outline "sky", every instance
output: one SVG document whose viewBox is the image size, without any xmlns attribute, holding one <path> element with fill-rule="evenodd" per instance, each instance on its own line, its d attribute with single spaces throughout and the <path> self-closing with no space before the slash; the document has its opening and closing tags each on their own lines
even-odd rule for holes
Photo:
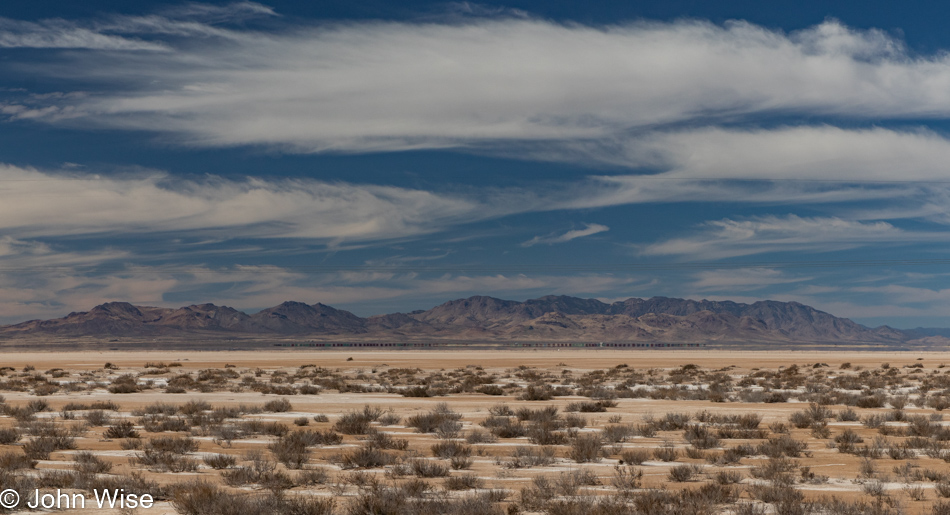
<svg viewBox="0 0 950 515">
<path fill-rule="evenodd" d="M 610 301 L 657 296 L 749 302 L 768 299 L 800 302 L 871 326 L 950 327 L 950 36 L 944 27 L 950 3 L 698 1 L 614 2 L 519 1 L 510 3 L 341 1 L 164 3 L 109 0 L 81 2 L 0 2 L 0 323 L 56 317 L 111 301 L 171 307 L 208 302 L 253 312 L 289 300 L 328 304 L 363 316 L 428 308 L 447 300 L 481 294 L 516 300 L 563 294 Z"/>
</svg>

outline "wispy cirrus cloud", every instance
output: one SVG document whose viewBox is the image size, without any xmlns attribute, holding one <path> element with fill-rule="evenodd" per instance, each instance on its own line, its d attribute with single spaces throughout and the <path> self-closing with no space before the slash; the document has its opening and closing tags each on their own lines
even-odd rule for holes
<svg viewBox="0 0 950 515">
<path fill-rule="evenodd" d="M 540 244 L 551 244 L 564 243 L 576 239 L 608 231 L 609 227 L 599 224 L 584 224 L 585 228 L 571 230 L 559 235 L 536 236 L 522 243 L 521 247 L 528 247 Z"/>
<path fill-rule="evenodd" d="M 721 291 L 732 292 L 764 289 L 775 285 L 792 284 L 810 281 L 813 277 L 803 276 L 793 276 L 784 271 L 770 268 L 744 268 L 740 269 L 710 270 L 698 273 L 691 287 L 702 291 Z"/>
<path fill-rule="evenodd" d="M 308 179 L 262 179 L 230 180 L 212 176 L 202 180 L 180 180 L 156 171 L 121 177 L 46 172 L 11 166 L 0 166 L 0 229 L 7 234 L 32 237 L 89 234 L 135 234 L 168 232 L 217 234 L 231 238 L 302 238 L 329 242 L 362 241 L 397 238 L 423 234 L 483 217 L 499 216 L 504 212 L 500 206 L 487 206 L 474 199 L 397 187 L 324 182 Z"/>
<path fill-rule="evenodd" d="M 884 221 L 868 222 L 849 220 L 833 217 L 800 217 L 795 215 L 758 217 L 742 220 L 725 219 L 705 222 L 698 233 L 690 236 L 674 238 L 648 245 L 641 251 L 645 255 L 676 255 L 691 259 L 716 259 L 776 252 L 827 252 L 877 244 L 896 244 L 948 239 L 948 234 L 906 231 Z"/>
<path fill-rule="evenodd" d="M 0 18 L 0 48 L 87 49 L 113 51 L 117 50 L 132 51 L 140 50 L 155 51 L 169 51 L 169 47 L 159 42 L 151 42 L 136 38 L 132 38 L 105 32 L 97 27 L 85 27 L 63 20 L 44 20 L 40 22 L 28 22 L 4 18 Z"/>
<path fill-rule="evenodd" d="M 173 46 L 159 40 L 150 40 L 132 36 L 155 35 L 185 37 L 211 37 L 228 38 L 236 34 L 218 25 L 243 21 L 255 18 L 275 16 L 273 9 L 264 5 L 246 1 L 223 5 L 191 3 L 165 9 L 159 14 L 136 16 L 114 15 L 95 20 L 77 21 L 58 18 L 30 22 L 0 17 L 0 48 L 73 49 L 81 49 L 101 51 L 171 51 Z"/>
</svg>

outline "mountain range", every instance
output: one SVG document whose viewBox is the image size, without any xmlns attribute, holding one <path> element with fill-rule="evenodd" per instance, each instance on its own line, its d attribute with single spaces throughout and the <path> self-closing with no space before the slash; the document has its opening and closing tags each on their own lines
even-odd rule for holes
<svg viewBox="0 0 950 515">
<path fill-rule="evenodd" d="M 29 321 L 0 327 L 0 338 L 35 336 L 82 337 L 131 337 L 188 336 L 211 338 L 278 335 L 322 339 L 424 339 L 520 341 L 715 342 L 865 343 L 888 344 L 946 342 L 947 329 L 899 330 L 885 326 L 870 328 L 796 302 L 761 301 L 750 304 L 732 302 L 655 297 L 647 299 L 635 298 L 610 303 L 567 296 L 547 296 L 522 302 L 482 296 L 449 301 L 428 310 L 363 317 L 319 303 L 313 304 L 289 301 L 250 315 L 226 306 L 204 304 L 173 308 L 138 306 L 123 302 L 111 302 L 57 319 Z"/>
</svg>

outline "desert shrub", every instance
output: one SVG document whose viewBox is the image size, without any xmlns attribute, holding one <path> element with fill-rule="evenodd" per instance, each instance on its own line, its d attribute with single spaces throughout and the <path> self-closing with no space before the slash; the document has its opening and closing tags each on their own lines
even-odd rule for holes
<svg viewBox="0 0 950 515">
<path fill-rule="evenodd" d="M 698 449 L 706 449 L 718 447 L 721 441 L 713 435 L 707 426 L 699 424 L 691 424 L 686 427 L 685 434 L 685 439 L 694 447 Z"/>
<path fill-rule="evenodd" d="M 651 438 L 655 436 L 657 431 L 656 427 L 651 424 L 647 423 L 648 424 L 641 424 L 637 425 L 636 430 L 636 434 L 643 437 L 647 438 Z"/>
<path fill-rule="evenodd" d="M 309 423 L 309 418 L 304 416 L 305 417 L 299 417 L 294 419 L 294 424 L 299 427 L 307 426 Z"/>
<path fill-rule="evenodd" d="M 519 400 L 532 401 L 544 401 L 551 400 L 554 396 L 552 388 L 548 386 L 540 386 L 530 385 L 525 388 L 525 390 L 518 398 Z"/>
<path fill-rule="evenodd" d="M 145 446 L 141 453 L 137 453 L 130 461 L 141 465 L 151 470 L 161 472 L 192 472 L 198 470 L 198 462 L 194 460 L 172 452 L 157 450 L 149 446 Z"/>
<path fill-rule="evenodd" d="M 505 392 L 503 388 L 497 385 L 483 385 L 483 386 L 476 388 L 475 391 L 486 395 L 496 395 L 494 396 L 504 395 Z"/>
<path fill-rule="evenodd" d="M 789 459 L 782 457 L 770 458 L 764 465 L 755 466 L 750 469 L 750 474 L 755 478 L 767 480 L 777 484 L 790 485 L 794 482 L 794 475 L 797 470 L 797 464 Z"/>
<path fill-rule="evenodd" d="M 33 439 L 23 444 L 22 449 L 25 455 L 32 459 L 41 460 L 45 460 L 49 459 L 50 453 L 59 450 L 74 449 L 76 445 L 74 438 L 67 436 L 43 436 Z"/>
<path fill-rule="evenodd" d="M 462 470 L 470 468 L 474 461 L 470 456 L 454 456 L 449 458 L 450 466 L 453 470 Z"/>
<path fill-rule="evenodd" d="M 706 451 L 695 447 L 690 446 L 685 449 L 685 454 L 687 458 L 692 459 L 701 460 L 706 457 Z"/>
<path fill-rule="evenodd" d="M 395 439 L 388 433 L 371 429 L 368 433 L 368 437 L 365 442 L 366 445 L 372 446 L 382 449 L 407 450 L 409 442 L 405 439 Z"/>
<path fill-rule="evenodd" d="M 810 426 L 813 420 L 806 411 L 798 411 L 789 416 L 789 421 L 794 427 L 799 428 L 806 428 Z"/>
<path fill-rule="evenodd" d="M 33 469 L 36 465 L 36 460 L 24 453 L 14 452 L 7 452 L 0 455 L 0 478 L 4 477 L 1 473 L 5 471 L 8 472 L 23 469 Z"/>
<path fill-rule="evenodd" d="M 326 484 L 330 479 L 328 472 L 323 468 L 315 468 L 302 470 L 295 475 L 295 483 L 302 486 L 309 486 Z"/>
<path fill-rule="evenodd" d="M 589 413 L 600 412 L 606 412 L 607 409 L 604 403 L 598 402 L 588 402 L 574 402 L 570 403 L 565 407 L 565 411 L 570 412 L 585 412 Z"/>
<path fill-rule="evenodd" d="M 610 482 L 613 487 L 622 492 L 640 488 L 642 483 L 643 471 L 639 469 L 617 465 L 614 469 L 613 475 Z"/>
<path fill-rule="evenodd" d="M 775 458 L 784 456 L 793 457 L 800 457 L 804 452 L 808 445 L 804 442 L 795 440 L 786 433 L 777 437 L 773 437 L 760 444 L 757 449 L 759 454 L 763 454 L 771 458 Z"/>
<path fill-rule="evenodd" d="M 835 436 L 834 441 L 839 451 L 843 453 L 849 453 L 854 452 L 856 444 L 863 443 L 864 440 L 850 428 Z"/>
<path fill-rule="evenodd" d="M 471 495 L 454 497 L 446 496 L 439 496 L 431 498 L 419 496 L 410 496 L 404 488 L 394 487 L 385 487 L 377 485 L 371 488 L 363 489 L 346 507 L 342 515 L 358 515 L 365 514 L 388 515 L 398 515 L 406 513 L 425 515 L 443 514 L 448 515 L 502 515 L 502 510 L 494 503 L 497 496 L 493 491 Z"/>
<path fill-rule="evenodd" d="M 11 445 L 19 441 L 22 435 L 18 429 L 14 428 L 4 428 L 0 430 L 0 445 Z"/>
<path fill-rule="evenodd" d="M 101 410 L 93 410 L 88 412 L 84 415 L 84 419 L 92 426 L 104 426 L 108 425 L 111 421 L 111 417 Z"/>
<path fill-rule="evenodd" d="M 424 433 L 435 433 L 441 429 L 445 432 L 456 432 L 461 428 L 458 422 L 462 416 L 458 413 L 451 410 L 447 404 L 440 402 L 437 406 L 427 413 L 415 415 L 406 420 L 406 426 L 415 428 L 417 432 Z"/>
<path fill-rule="evenodd" d="M 518 410 L 514 415 L 521 421 L 527 421 L 539 423 L 559 423 L 560 416 L 557 408 L 553 406 L 533 410 L 526 407 Z"/>
<path fill-rule="evenodd" d="M 569 451 L 569 457 L 577 463 L 600 461 L 600 456 L 603 445 L 604 444 L 599 434 L 579 434 L 572 440 Z"/>
<path fill-rule="evenodd" d="M 459 443 L 455 441 L 443 441 L 431 446 L 431 450 L 434 456 L 438 458 L 447 459 L 460 456 L 467 457 L 472 454 L 472 449 L 470 446 Z"/>
<path fill-rule="evenodd" d="M 134 471 L 128 474 L 116 475 L 109 474 L 105 475 L 94 475 L 82 476 L 82 488 L 88 491 L 95 490 L 123 490 L 126 492 L 134 492 L 139 495 L 148 494 L 157 499 L 166 498 L 168 494 L 165 488 L 159 485 L 154 481 L 147 479 L 139 471 Z"/>
<path fill-rule="evenodd" d="M 859 420 L 857 413 L 849 407 L 843 410 L 838 411 L 836 415 L 836 420 L 841 421 L 855 421 Z"/>
<path fill-rule="evenodd" d="M 514 450 L 509 459 L 501 462 L 501 465 L 507 468 L 525 468 L 535 466 L 546 466 L 554 463 L 555 449 L 551 447 L 539 447 L 517 446 Z"/>
<path fill-rule="evenodd" d="M 479 489 L 483 487 L 484 482 L 474 474 L 465 474 L 457 476 L 447 477 L 443 484 L 446 490 L 462 490 Z"/>
<path fill-rule="evenodd" d="M 810 434 L 814 437 L 820 439 L 826 439 L 830 437 L 830 430 L 825 420 L 816 420 L 811 423 L 810 430 L 811 428 Z"/>
<path fill-rule="evenodd" d="M 278 422 L 269 422 L 258 420 L 246 420 L 234 425 L 235 429 L 247 435 L 264 435 L 278 437 L 282 437 L 290 432 L 289 427 Z"/>
<path fill-rule="evenodd" d="M 74 455 L 73 458 L 76 464 L 76 470 L 81 473 L 88 474 L 100 474 L 109 472 L 112 468 L 112 464 L 104 461 L 95 456 L 92 452 L 87 451 L 83 451 Z"/>
<path fill-rule="evenodd" d="M 717 472 L 715 479 L 718 484 L 723 485 L 737 484 L 741 482 L 743 478 L 742 474 L 737 471 L 733 471 L 726 470 Z"/>
<path fill-rule="evenodd" d="M 123 450 L 138 450 L 144 447 L 141 439 L 137 438 L 125 438 L 120 443 L 120 448 Z"/>
<path fill-rule="evenodd" d="M 216 514 L 226 515 L 248 513 L 298 514 L 303 515 L 330 515 L 334 513 L 335 502 L 333 498 L 311 497 L 300 497 L 276 495 L 265 497 L 232 493 L 206 482 L 197 481 L 176 486 L 172 498 L 172 504 L 176 511 L 183 515 L 196 515 Z M 287 486 L 289 480 L 283 474 L 272 474 L 270 481 L 275 482 L 279 481 L 282 485 L 270 489 L 275 492 L 283 491 L 281 486 Z"/>
<path fill-rule="evenodd" d="M 147 446 L 159 452 L 166 452 L 174 454 L 185 454 L 197 451 L 199 442 L 189 437 L 159 437 L 150 439 Z"/>
<path fill-rule="evenodd" d="M 562 426 L 557 422 L 540 422 L 528 425 L 526 433 L 530 442 L 537 445 L 561 445 L 567 442 L 568 436 L 564 433 L 557 430 Z"/>
<path fill-rule="evenodd" d="M 419 458 L 416 458 L 409 461 L 407 464 L 412 473 L 418 477 L 425 478 L 444 477 L 449 475 L 449 467 L 442 463 L 436 461 Z"/>
<path fill-rule="evenodd" d="M 174 417 L 162 414 L 147 414 L 139 420 L 145 430 L 149 432 L 180 432 L 189 431 L 191 426 L 186 419 L 179 417 Z"/>
<path fill-rule="evenodd" d="M 386 426 L 391 426 L 398 425 L 401 421 L 401 417 L 392 413 L 388 413 L 381 416 L 378 421 L 381 425 Z"/>
<path fill-rule="evenodd" d="M 525 436 L 527 429 L 521 422 L 505 416 L 493 416 L 481 422 L 484 427 L 488 428 L 491 433 L 496 437 L 501 438 L 516 438 Z"/>
<path fill-rule="evenodd" d="M 236 465 L 236 459 L 234 456 L 225 454 L 210 454 L 203 457 L 203 462 L 210 467 L 217 470 L 226 469 Z"/>
<path fill-rule="evenodd" d="M 291 434 L 281 438 L 274 442 L 268 445 L 268 449 L 272 452 L 275 458 L 289 468 L 296 469 L 300 469 L 309 459 L 310 453 L 305 442 L 301 438 L 297 438 L 290 436 L 296 433 Z"/>
<path fill-rule="evenodd" d="M 650 455 L 649 451 L 642 449 L 628 449 L 630 450 L 625 450 L 620 453 L 620 465 L 640 465 L 649 459 Z"/>
<path fill-rule="evenodd" d="M 570 413 L 564 416 L 564 426 L 570 428 L 576 428 L 581 429 L 587 426 L 587 420 L 583 417 L 576 414 Z"/>
<path fill-rule="evenodd" d="M 107 388 L 110 393 L 117 394 L 124 394 L 135 393 L 141 390 L 141 388 L 138 384 L 135 376 L 131 374 L 125 374 L 114 379 L 109 387 Z"/>
<path fill-rule="evenodd" d="M 677 482 L 686 482 L 691 480 L 696 475 L 702 472 L 701 467 L 693 464 L 682 464 L 671 468 L 667 476 L 670 481 Z"/>
<path fill-rule="evenodd" d="M 327 415 L 323 414 L 317 414 L 313 416 L 313 420 L 316 422 L 320 423 L 324 423 L 329 422 L 329 418 Z"/>
<path fill-rule="evenodd" d="M 378 448 L 364 445 L 353 451 L 346 453 L 339 457 L 340 464 L 344 468 L 373 468 L 382 467 L 393 463 L 397 460 L 392 454 L 385 452 Z"/>
<path fill-rule="evenodd" d="M 653 455 L 658 460 L 666 462 L 671 462 L 676 461 L 679 453 L 671 443 L 665 443 L 654 450 Z"/>
<path fill-rule="evenodd" d="M 515 415 L 514 411 L 506 404 L 497 404 L 489 408 L 489 412 L 491 416 L 498 417 L 509 417 Z"/>
<path fill-rule="evenodd" d="M 650 424 L 660 431 L 666 431 L 683 430 L 692 419 L 692 415 L 688 413 L 666 413 L 663 418 L 652 421 Z"/>
<path fill-rule="evenodd" d="M 620 424 L 612 424 L 604 427 L 601 434 L 603 440 L 609 443 L 618 443 L 626 441 L 626 439 L 632 436 L 636 433 L 636 429 L 633 426 Z"/>
<path fill-rule="evenodd" d="M 473 429 L 466 437 L 466 442 L 470 444 L 489 443 L 497 441 L 497 439 L 494 434 L 484 431 L 477 429 Z"/>
<path fill-rule="evenodd" d="M 909 498 L 915 501 L 922 501 L 925 497 L 924 489 L 919 485 L 905 485 L 902 490 Z"/>
<path fill-rule="evenodd" d="M 400 393 L 403 397 L 418 398 L 425 398 L 435 396 L 434 392 L 431 392 L 428 386 L 418 385 L 403 389 Z"/>
<path fill-rule="evenodd" d="M 178 406 L 161 402 L 157 402 L 145 406 L 139 410 L 133 410 L 132 414 L 136 416 L 153 415 L 163 415 L 170 416 L 178 413 Z"/>
<path fill-rule="evenodd" d="M 862 419 L 861 421 L 864 426 L 871 429 L 877 429 L 885 425 L 886 420 L 884 416 L 879 414 L 871 414 Z"/>
<path fill-rule="evenodd" d="M 206 411 L 212 411 L 212 406 L 207 401 L 201 400 L 190 400 L 179 407 L 179 412 L 185 415 L 194 415 Z"/>
<path fill-rule="evenodd" d="M 335 422 L 333 426 L 334 430 L 344 434 L 355 435 L 359 435 L 366 434 L 370 427 L 372 420 L 364 413 L 360 411 L 346 412 Z"/>
<path fill-rule="evenodd" d="M 38 399 L 36 400 L 32 400 L 27 403 L 27 408 L 36 413 L 50 411 L 52 411 L 49 404 L 46 400 Z"/>
<path fill-rule="evenodd" d="M 287 412 L 292 410 L 292 405 L 288 399 L 284 398 L 278 398 L 264 403 L 263 407 L 264 411 L 269 412 Z"/>
</svg>

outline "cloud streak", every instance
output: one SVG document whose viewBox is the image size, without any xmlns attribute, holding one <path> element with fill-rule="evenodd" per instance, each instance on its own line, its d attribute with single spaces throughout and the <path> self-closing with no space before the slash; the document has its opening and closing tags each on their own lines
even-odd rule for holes
<svg viewBox="0 0 950 515">
<path fill-rule="evenodd" d="M 7 234 L 32 237 L 89 234 L 130 234 L 201 231 L 230 238 L 303 238 L 335 243 L 391 239 L 430 233 L 450 225 L 502 214 L 496 207 L 479 216 L 485 206 L 471 199 L 419 190 L 385 186 L 330 183 L 306 179 L 265 179 L 228 180 L 213 176 L 201 181 L 179 180 L 159 172 L 126 177 L 57 174 L 10 166 L 0 166 L 0 229 Z"/>
<path fill-rule="evenodd" d="M 703 231 L 691 236 L 674 238 L 646 246 L 642 251 L 643 255 L 651 256 L 674 255 L 692 259 L 717 259 L 775 252 L 827 252 L 854 248 L 875 244 L 902 244 L 938 240 L 947 241 L 948 235 L 944 233 L 930 233 L 906 231 L 886 222 L 864 222 L 831 217 L 801 217 L 794 215 L 757 217 L 744 220 L 727 219 L 705 222 L 702 226 Z"/>
<path fill-rule="evenodd" d="M 585 224 L 585 228 L 572 230 L 566 232 L 560 235 L 536 236 L 521 244 L 522 247 L 529 247 L 540 244 L 555 244 L 568 242 L 575 239 L 584 237 L 608 231 L 609 227 L 599 224 Z"/>
</svg>

